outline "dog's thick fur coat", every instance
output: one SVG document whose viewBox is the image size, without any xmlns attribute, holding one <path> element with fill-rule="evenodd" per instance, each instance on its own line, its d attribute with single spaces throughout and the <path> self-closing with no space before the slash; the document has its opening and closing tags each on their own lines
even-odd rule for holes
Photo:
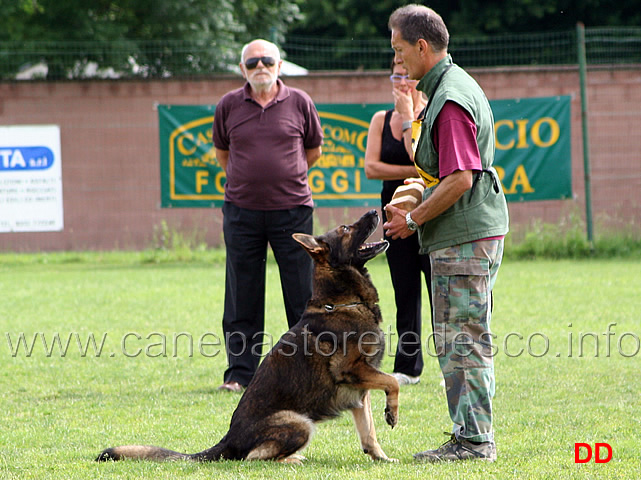
<svg viewBox="0 0 641 480">
<path fill-rule="evenodd" d="M 98 461 L 128 458 L 164 461 L 171 460 L 216 461 L 222 459 L 274 460 L 298 462 L 300 457 L 296 455 L 311 439 L 315 423 L 338 416 L 343 411 L 351 409 L 363 451 L 375 460 L 389 460 L 377 441 L 371 410 L 369 389 L 378 389 L 386 392 L 385 420 L 392 428 L 397 424 L 399 387 L 395 378 L 378 370 L 384 353 L 384 337 L 380 326 L 381 318 L 377 292 L 364 265 L 367 261 L 386 250 L 388 242 L 364 243 L 380 223 L 378 215 L 373 209 L 351 225 L 344 225 L 318 237 L 294 233 L 294 238 L 303 246 L 314 260 L 314 280 L 313 295 L 301 320 L 284 335 L 264 359 L 242 397 L 232 417 L 228 432 L 217 445 L 196 454 L 184 454 L 157 447 L 131 445 L 106 449 L 97 457 Z"/>
</svg>

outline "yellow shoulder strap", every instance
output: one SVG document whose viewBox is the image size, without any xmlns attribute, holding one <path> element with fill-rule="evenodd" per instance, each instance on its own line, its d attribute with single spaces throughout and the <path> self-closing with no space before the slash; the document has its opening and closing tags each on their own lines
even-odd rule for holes
<svg viewBox="0 0 641 480">
<path fill-rule="evenodd" d="M 439 179 L 432 176 L 427 173 L 418 166 L 419 165 L 414 164 L 415 168 L 417 172 L 424 181 L 425 182 L 425 186 L 426 188 L 430 188 L 436 186 L 440 181 Z"/>
<path fill-rule="evenodd" d="M 416 151 L 417 145 L 421 134 L 422 128 L 422 120 L 416 120 L 412 122 L 412 148 L 415 155 Z M 424 180 L 426 188 L 431 188 L 438 184 L 440 181 L 439 179 L 432 176 L 427 173 L 414 163 L 415 168 L 420 177 Z"/>
</svg>

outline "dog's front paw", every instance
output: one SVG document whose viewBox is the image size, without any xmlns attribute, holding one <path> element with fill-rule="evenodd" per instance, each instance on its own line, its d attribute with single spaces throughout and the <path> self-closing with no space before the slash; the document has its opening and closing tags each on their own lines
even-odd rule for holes
<svg viewBox="0 0 641 480">
<path fill-rule="evenodd" d="M 396 459 L 387 457 L 387 456 L 380 447 L 377 443 L 371 448 L 365 448 L 364 451 L 367 454 L 376 462 L 398 463 L 399 461 Z"/>
<path fill-rule="evenodd" d="M 398 412 L 397 408 L 392 408 L 388 406 L 386 406 L 385 411 L 385 419 L 388 425 L 389 425 L 393 428 L 397 425 L 398 421 Z"/>
<path fill-rule="evenodd" d="M 389 463 L 399 463 L 399 460 L 394 458 L 390 458 L 386 456 L 382 456 L 384 457 L 380 457 L 373 459 L 376 461 L 384 462 Z"/>
</svg>

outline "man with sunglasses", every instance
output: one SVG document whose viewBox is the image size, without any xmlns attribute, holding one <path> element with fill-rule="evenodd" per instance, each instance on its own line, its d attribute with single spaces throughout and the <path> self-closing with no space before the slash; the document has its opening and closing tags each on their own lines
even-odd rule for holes
<svg viewBox="0 0 641 480">
<path fill-rule="evenodd" d="M 290 237 L 294 233 L 313 233 L 313 204 L 307 171 L 320 157 L 323 137 L 318 113 L 310 97 L 304 91 L 286 86 L 279 78 L 282 61 L 277 45 L 258 38 L 242 48 L 240 70 L 246 81 L 245 85 L 224 95 L 216 106 L 213 134 L 217 160 L 226 173 L 223 229 L 226 251 L 225 301 L 223 319 L 228 365 L 221 390 L 240 392 L 251 380 L 259 363 L 263 344 L 265 297 L 265 269 L 268 243 L 278 264 L 288 326 L 292 326 L 299 320 L 312 293 L 312 258 Z"/>
</svg>

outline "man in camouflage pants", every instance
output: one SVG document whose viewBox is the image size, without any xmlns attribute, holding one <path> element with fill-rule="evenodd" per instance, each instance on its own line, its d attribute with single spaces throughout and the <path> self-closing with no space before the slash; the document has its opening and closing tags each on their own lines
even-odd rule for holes
<svg viewBox="0 0 641 480">
<path fill-rule="evenodd" d="M 508 211 L 500 181 L 492 165 L 495 151 L 493 114 L 482 89 L 466 72 L 455 64 L 447 51 L 449 34 L 441 17 L 429 8 L 418 5 L 407 5 L 396 10 L 390 17 L 389 24 L 396 63 L 403 65 L 411 79 L 420 80 L 416 88 L 424 93 L 430 101 L 417 122 L 403 118 L 404 142 L 412 144 L 417 170 L 425 187 L 422 203 L 408 213 L 389 204 L 386 208 L 392 219 L 383 225 L 387 235 L 393 238 L 405 238 L 418 230 L 421 253 L 429 253 L 432 267 L 432 300 L 435 345 L 445 382 L 449 412 L 454 425 L 450 440 L 437 449 L 416 453 L 415 459 L 425 461 L 451 461 L 472 459 L 495 460 L 497 456 L 492 424 L 492 400 L 495 386 L 490 327 L 493 288 L 502 258 L 504 237 L 508 231 Z"/>
<path fill-rule="evenodd" d="M 434 310 L 434 332 L 435 346 L 445 381 L 450 415 L 454 423 L 454 434 L 464 433 L 464 438 L 480 441 L 492 441 L 492 408 L 491 399 L 494 394 L 494 374 L 490 328 L 492 289 L 501 263 L 503 240 L 487 240 L 468 243 L 434 251 L 430 255 L 434 271 L 433 278 Z"/>
</svg>

